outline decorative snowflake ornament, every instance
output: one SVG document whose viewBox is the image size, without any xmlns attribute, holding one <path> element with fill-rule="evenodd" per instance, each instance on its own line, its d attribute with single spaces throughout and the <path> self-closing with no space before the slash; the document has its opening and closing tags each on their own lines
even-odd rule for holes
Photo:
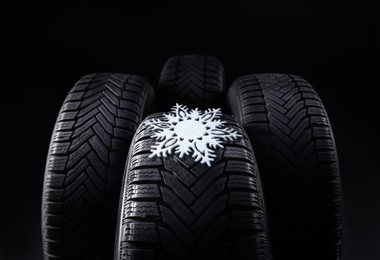
<svg viewBox="0 0 380 260">
<path fill-rule="evenodd" d="M 222 141 L 231 141 L 242 136 L 231 128 L 224 127 L 225 122 L 220 119 L 222 114 L 220 109 L 210 109 L 203 111 L 197 108 L 190 110 L 184 105 L 177 104 L 172 108 L 172 112 L 165 114 L 162 119 L 154 119 L 148 120 L 145 124 L 147 128 L 153 130 L 152 138 L 156 139 L 155 143 L 151 148 L 152 154 L 148 157 L 165 157 L 173 152 L 181 158 L 185 155 L 192 155 L 196 162 L 206 163 L 209 167 L 216 156 L 215 149 L 218 147 L 223 148 Z"/>
</svg>

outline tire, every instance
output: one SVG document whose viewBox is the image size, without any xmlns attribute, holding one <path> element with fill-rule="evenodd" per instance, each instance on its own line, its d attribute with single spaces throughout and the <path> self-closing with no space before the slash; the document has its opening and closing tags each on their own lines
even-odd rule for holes
<svg viewBox="0 0 380 260">
<path fill-rule="evenodd" d="M 342 227 L 342 199 L 340 175 L 336 148 L 332 131 L 326 112 L 320 99 L 310 84 L 298 76 L 278 74 L 260 74 L 241 77 L 236 80 L 228 92 L 227 98 L 231 111 L 247 132 L 254 148 L 260 168 L 268 210 L 268 214 L 273 254 L 274 259 L 340 259 L 341 251 Z"/>
<path fill-rule="evenodd" d="M 243 136 L 238 140 L 225 142 L 224 147 L 216 150 L 217 157 L 210 167 L 195 161 L 192 157 L 186 156 L 181 159 L 176 155 L 169 155 L 165 157 L 150 157 L 150 149 L 154 142 L 151 138 L 153 132 L 143 123 L 137 131 L 131 146 L 123 183 L 122 193 L 120 198 L 119 227 L 116 238 L 115 253 L 115 259 L 187 259 L 271 259 L 270 247 L 268 242 L 264 202 L 258 169 L 250 145 L 249 141 L 244 132 L 230 116 L 224 116 L 227 127 L 232 128 Z M 149 117 L 144 121 L 163 118 L 163 114 L 159 113 Z"/>
<path fill-rule="evenodd" d="M 44 259 L 111 259 L 113 254 L 119 196 L 124 168 L 130 143 L 135 131 L 145 114 L 150 111 L 154 94 L 153 89 L 145 79 L 137 76 L 118 74 L 92 74 L 84 77 L 78 81 L 67 96 L 61 109 L 56 123 L 50 144 L 45 173 L 42 203 L 42 226 Z"/>
<path fill-rule="evenodd" d="M 186 55 L 182 56 L 176 56 L 169 58 L 162 69 L 157 90 L 158 100 L 158 107 L 159 111 L 167 111 L 174 105 L 178 103 L 192 107 L 197 107 L 201 109 L 206 109 L 210 107 L 219 107 L 224 108 L 224 71 L 222 63 L 215 56 L 191 55 Z"/>
</svg>

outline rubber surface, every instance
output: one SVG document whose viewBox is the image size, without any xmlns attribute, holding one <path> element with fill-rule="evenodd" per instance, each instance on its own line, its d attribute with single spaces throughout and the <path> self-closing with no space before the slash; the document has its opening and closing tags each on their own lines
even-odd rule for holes
<svg viewBox="0 0 380 260">
<path fill-rule="evenodd" d="M 339 259 L 341 254 L 342 224 L 342 198 L 340 176 L 337 154 L 333 135 L 327 115 L 319 97 L 309 83 L 297 76 L 278 74 L 261 74 L 244 76 L 236 80 L 228 92 L 228 100 L 231 110 L 239 122 L 245 129 L 251 141 L 258 161 L 263 182 L 268 211 L 274 259 Z"/>
<path fill-rule="evenodd" d="M 80 79 L 69 93 L 62 107 L 57 120 L 52 137 L 47 160 L 44 183 L 42 207 L 42 228 L 44 255 L 45 259 L 112 259 L 119 198 L 122 178 L 130 142 L 143 116 L 150 111 L 154 94 L 153 89 L 145 79 L 136 76 L 119 74 L 91 74 Z"/>
<path fill-rule="evenodd" d="M 196 107 L 203 109 L 212 107 L 224 109 L 224 71 L 222 63 L 215 56 L 191 55 L 171 57 L 165 64 L 161 72 L 157 93 L 158 97 L 157 106 L 160 111 L 167 111 L 174 105 L 178 103 L 192 107 Z"/>
<path fill-rule="evenodd" d="M 218 148 L 217 157 L 211 167 L 194 161 L 192 157 L 186 156 L 181 159 L 174 155 L 169 155 L 165 157 L 149 157 L 151 146 L 155 140 L 151 139 L 152 131 L 147 129 L 143 123 L 137 131 L 132 143 L 123 183 L 119 216 L 119 229 L 117 233 L 115 251 L 115 259 L 251 259 L 272 259 L 268 243 L 264 203 L 259 173 L 248 139 L 243 129 L 239 127 L 235 121 L 228 117 L 226 127 L 233 128 L 243 135 L 238 140 L 225 142 L 224 148 Z M 148 118 L 161 118 L 163 114 L 159 113 Z"/>
</svg>

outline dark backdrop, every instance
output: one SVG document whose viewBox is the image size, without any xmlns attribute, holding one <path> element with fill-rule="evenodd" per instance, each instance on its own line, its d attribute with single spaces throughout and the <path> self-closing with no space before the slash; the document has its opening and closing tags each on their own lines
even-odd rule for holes
<svg viewBox="0 0 380 260">
<path fill-rule="evenodd" d="M 319 93 L 327 109 L 334 129 L 342 170 L 345 214 L 344 225 L 344 260 L 359 259 L 380 259 L 380 190 L 380 173 L 376 162 L 379 162 L 379 115 L 377 90 L 380 86 L 379 39 L 379 22 L 377 8 L 364 1 L 353 3 L 322 0 L 315 3 L 307 0 L 291 1 L 239 1 L 224 2 L 216 0 L 201 3 L 177 1 L 156 1 L 152 4 L 145 1 L 125 1 L 121 4 L 115 1 L 107 1 L 106 5 L 95 1 L 70 3 L 56 0 L 51 3 L 31 1 L 26 4 L 15 2 L 10 7 L 2 8 L 2 45 L 3 80 L 0 91 L 1 141 L 0 204 L 0 259 L 41 259 L 40 206 L 45 161 L 51 134 L 57 114 L 67 92 L 79 77 L 92 72 L 118 72 L 135 74 L 146 77 L 153 85 L 157 84 L 160 68 L 169 56 L 183 54 L 210 54 L 218 56 L 225 65 L 227 84 L 231 83 L 236 77 L 250 73 L 273 72 L 298 74 L 309 80 Z"/>
</svg>

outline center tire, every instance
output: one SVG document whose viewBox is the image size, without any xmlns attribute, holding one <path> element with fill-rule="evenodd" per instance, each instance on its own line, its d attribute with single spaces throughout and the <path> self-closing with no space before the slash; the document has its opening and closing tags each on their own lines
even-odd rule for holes
<svg viewBox="0 0 380 260">
<path fill-rule="evenodd" d="M 115 256 L 116 260 L 129 259 L 174 259 L 192 260 L 199 259 L 271 259 L 271 253 L 268 240 L 265 207 L 259 173 L 249 140 L 244 131 L 230 116 L 223 116 L 222 120 L 226 121 L 225 126 L 233 129 L 243 136 L 234 141 L 226 141 L 223 148 L 216 148 L 217 156 L 211 166 L 197 162 L 190 156 L 180 158 L 176 155 L 169 155 L 165 157 L 150 157 L 151 147 L 155 141 L 150 137 L 154 134 L 145 124 L 148 120 L 164 118 L 162 112 L 147 117 L 137 130 L 131 145 L 123 182 L 122 193 L 120 197 L 119 228 L 116 235 Z"/>
</svg>

